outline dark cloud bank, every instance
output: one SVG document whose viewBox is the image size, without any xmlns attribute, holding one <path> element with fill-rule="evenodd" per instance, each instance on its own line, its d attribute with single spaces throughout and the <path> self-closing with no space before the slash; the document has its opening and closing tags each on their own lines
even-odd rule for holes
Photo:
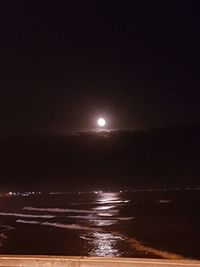
<svg viewBox="0 0 200 267">
<path fill-rule="evenodd" d="M 86 189 L 84 190 L 101 189 L 113 190 L 123 188 L 150 187 L 198 185 L 200 172 L 199 163 L 200 158 L 199 154 L 200 148 L 200 126 L 193 126 L 191 127 L 182 127 L 159 129 L 128 131 L 121 130 L 97 133 L 93 132 L 80 132 L 72 135 L 64 136 L 53 135 L 51 136 L 21 135 L 13 137 L 9 136 L 1 136 L 1 165 L 0 170 L 2 190 L 65 190 L 63 191 Z"/>
</svg>

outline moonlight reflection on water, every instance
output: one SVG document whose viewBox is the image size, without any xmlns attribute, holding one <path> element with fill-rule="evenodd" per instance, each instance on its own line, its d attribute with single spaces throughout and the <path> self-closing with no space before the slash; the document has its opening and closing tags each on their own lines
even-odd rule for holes
<svg viewBox="0 0 200 267">
<path fill-rule="evenodd" d="M 92 234 L 93 241 L 93 248 L 89 254 L 91 256 L 97 256 L 95 255 L 102 256 L 120 256 L 119 249 L 118 251 L 117 244 L 121 238 L 120 236 L 116 236 L 111 233 L 100 233 L 96 232 Z"/>
<path fill-rule="evenodd" d="M 91 246 L 91 250 L 89 253 L 90 256 L 120 256 L 120 255 L 119 248 L 118 250 L 120 240 L 122 240 L 122 237 L 115 234 L 111 232 L 107 233 L 108 232 L 94 232 L 84 238 L 86 239 L 90 242 Z M 118 207 L 119 203 L 120 203 L 124 202 L 119 193 L 100 193 L 102 194 L 98 194 L 97 203 L 97 207 L 95 207 L 95 210 L 100 211 L 100 212 L 105 210 L 107 212 L 105 213 L 98 213 L 98 216 L 112 217 L 116 215 L 119 211 Z M 102 220 L 93 221 L 93 223 L 97 226 L 108 226 L 117 223 L 117 221 L 115 220 L 104 220 L 102 217 Z"/>
</svg>

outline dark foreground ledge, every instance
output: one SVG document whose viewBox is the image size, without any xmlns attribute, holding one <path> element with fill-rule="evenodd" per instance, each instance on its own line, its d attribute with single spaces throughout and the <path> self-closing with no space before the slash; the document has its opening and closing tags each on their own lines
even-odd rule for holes
<svg viewBox="0 0 200 267">
<path fill-rule="evenodd" d="M 183 267 L 189 266 L 194 267 L 200 267 L 200 261 L 186 260 L 168 260 L 148 259 L 126 258 L 114 258 L 92 257 L 73 257 L 51 256 L 16 256 L 0 255 L 0 266 L 14 267 L 16 266 L 25 267 L 52 267 L 50 266 L 57 267 L 105 267 L 147 267 L 168 267 L 172 266 Z"/>
</svg>

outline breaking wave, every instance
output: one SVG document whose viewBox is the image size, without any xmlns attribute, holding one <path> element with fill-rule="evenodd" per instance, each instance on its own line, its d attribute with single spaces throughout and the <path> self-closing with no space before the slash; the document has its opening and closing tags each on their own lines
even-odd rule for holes
<svg viewBox="0 0 200 267">
<path fill-rule="evenodd" d="M 83 219 L 90 220 L 105 220 L 108 218 L 103 218 L 103 215 L 102 218 L 101 218 L 97 216 L 90 215 L 86 216 L 88 215 L 84 216 L 83 214 L 83 216 L 79 215 L 76 215 L 72 216 L 67 216 L 67 218 Z M 116 221 L 118 220 L 123 220 L 121 221 L 131 220 L 135 218 L 133 217 L 112 217 L 107 220 L 110 220 Z"/>
<path fill-rule="evenodd" d="M 123 204 L 131 202 L 130 200 L 100 200 L 98 201 L 87 202 L 81 203 L 83 202 L 75 202 L 70 204 L 75 205 L 79 205 L 77 206 L 84 205 L 92 205 L 90 204 L 94 205 L 109 204 Z"/>
<path fill-rule="evenodd" d="M 99 206 L 93 209 L 94 210 L 109 210 L 114 208 L 117 206 Z"/>
<path fill-rule="evenodd" d="M 1 232 L 4 231 L 12 230 L 16 228 L 10 226 L 4 225 L 0 225 Z M 1 230 L 1 228 L 2 228 L 2 229 Z"/>
<path fill-rule="evenodd" d="M 32 211 L 46 211 L 51 212 L 66 213 L 72 212 L 73 213 L 96 213 L 96 211 L 87 210 L 83 210 L 66 208 L 45 208 L 29 207 L 25 207 L 22 209 Z"/>
<path fill-rule="evenodd" d="M 7 232 L 16 228 L 10 226 L 4 225 L 0 225 L 0 246 L 4 245 L 3 244 L 3 240 L 8 239 L 8 237 Z"/>
<path fill-rule="evenodd" d="M 38 224 L 44 226 L 49 226 L 59 228 L 63 228 L 73 230 L 79 230 L 96 231 L 102 231 L 102 229 L 98 228 L 87 227 L 76 224 L 69 224 L 53 223 L 46 222 L 32 221 L 28 221 L 19 219 L 15 222 L 19 223 L 28 224 Z"/>
<path fill-rule="evenodd" d="M 36 215 L 24 214 L 14 213 L 10 213 L 0 212 L 0 216 L 13 216 L 17 217 L 32 218 L 44 218 L 48 219 L 51 218 L 55 218 L 55 216 L 53 215 Z"/>
<path fill-rule="evenodd" d="M 168 203 L 172 202 L 170 201 L 172 200 L 164 199 L 160 199 L 158 202 L 163 204 Z"/>
<path fill-rule="evenodd" d="M 175 260 L 186 259 L 183 256 L 173 253 L 167 251 L 161 250 L 151 247 L 144 245 L 139 241 L 133 238 L 129 238 L 128 241 L 132 248 L 142 252 L 149 253 L 153 254 L 159 257 L 166 259 L 171 259 Z"/>
<path fill-rule="evenodd" d="M 60 228 L 65 229 L 75 230 L 79 230 L 94 231 L 95 234 L 98 235 L 98 233 L 103 233 L 103 237 L 100 235 L 98 239 L 99 241 L 104 240 L 107 242 L 107 235 L 113 235 L 115 240 L 126 240 L 134 250 L 141 252 L 148 253 L 150 253 L 156 256 L 167 259 L 186 259 L 180 255 L 166 251 L 153 248 L 143 244 L 141 242 L 134 238 L 130 238 L 125 235 L 118 232 L 112 231 L 109 233 L 105 233 L 102 228 L 87 227 L 76 224 L 70 224 L 52 223 L 46 222 L 32 221 L 28 221 L 19 219 L 15 222 L 19 223 L 28 224 L 35 224 L 45 226 Z M 90 241 L 95 241 L 92 237 L 88 236 L 81 235 L 80 238 Z"/>
<path fill-rule="evenodd" d="M 130 200 L 99 200 L 99 201 L 95 203 L 99 204 L 121 204 L 130 202 Z"/>
</svg>

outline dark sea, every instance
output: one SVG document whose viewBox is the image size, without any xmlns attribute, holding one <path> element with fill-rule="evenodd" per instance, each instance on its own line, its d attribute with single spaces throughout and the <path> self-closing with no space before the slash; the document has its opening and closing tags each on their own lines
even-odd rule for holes
<svg viewBox="0 0 200 267">
<path fill-rule="evenodd" d="M 147 190 L 138 190 L 111 192 L 81 192 L 75 193 L 71 192 L 63 193 L 56 192 L 48 193 L 7 194 L 0 197 L 0 254 L 56 255 L 126 257 L 165 258 L 174 259 L 185 258 L 200 259 L 200 188 L 193 189 L 189 188 L 183 189 L 177 189 Z"/>
</svg>

